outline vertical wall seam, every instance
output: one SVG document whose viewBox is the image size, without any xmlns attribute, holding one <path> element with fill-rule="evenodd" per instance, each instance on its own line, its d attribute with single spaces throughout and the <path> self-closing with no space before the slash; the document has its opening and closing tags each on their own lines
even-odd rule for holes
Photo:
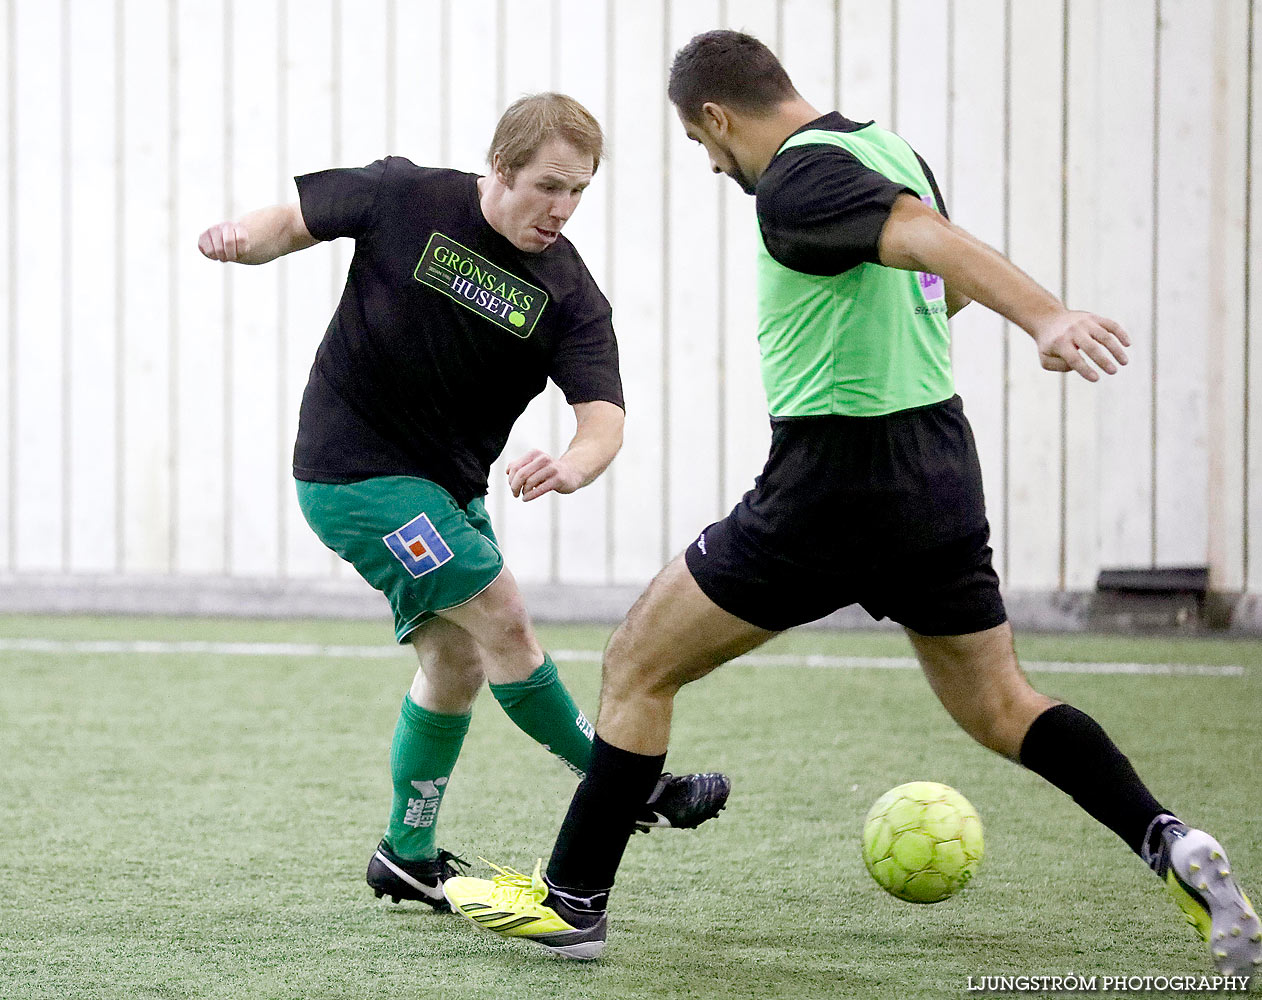
<svg viewBox="0 0 1262 1000">
<path fill-rule="evenodd" d="M 949 206 L 954 204 L 954 193 L 955 117 L 954 113 L 956 96 L 955 91 L 956 33 L 956 0 L 948 0 L 946 16 L 947 22 L 946 55 L 946 157 L 947 171 L 942 185 L 945 189 L 944 196 Z"/>
<path fill-rule="evenodd" d="M 276 372 L 275 395 L 277 477 L 276 522 L 276 574 L 282 580 L 288 578 L 290 540 L 287 515 L 291 478 L 286 420 L 289 359 L 288 340 L 289 322 L 288 298 L 290 267 L 283 262 L 277 274 Z M 289 0 L 278 0 L 277 15 L 277 39 L 280 62 L 277 78 L 276 178 L 278 203 L 286 201 L 289 175 L 287 166 L 289 137 L 288 120 Z M 393 97 L 393 69 L 388 71 L 388 102 Z M 393 112 L 387 115 L 387 129 L 394 129 Z M 395 0 L 390 0 L 389 11 L 393 13 Z M 387 33 L 394 36 L 392 24 Z M 388 52 L 393 47 L 387 39 Z"/>
<path fill-rule="evenodd" d="M 62 0 L 60 12 L 61 82 L 61 201 L 62 205 L 61 238 L 62 301 L 61 306 L 61 476 L 62 484 L 61 507 L 61 567 L 63 574 L 71 571 L 72 478 L 73 394 L 71 390 L 71 370 L 73 351 L 72 312 L 69 305 L 73 300 L 73 282 L 71 260 L 73 199 L 72 195 L 71 130 L 72 100 L 70 25 L 70 0 Z"/>
<path fill-rule="evenodd" d="M 114 378 L 115 386 L 114 413 L 115 459 L 115 573 L 122 573 L 125 568 L 126 528 L 126 495 L 125 405 L 126 379 L 125 358 L 126 282 L 122 268 L 117 268 L 115 276 Z M 115 216 L 115 240 L 121 240 L 126 230 L 126 161 L 127 119 L 125 73 L 125 48 L 126 22 L 125 5 L 118 0 L 115 4 Z"/>
<path fill-rule="evenodd" d="M 233 576 L 233 544 L 234 526 L 233 507 L 234 477 L 233 444 L 235 431 L 233 401 L 234 374 L 233 369 L 234 274 L 230 268 L 225 275 L 224 289 L 223 366 L 223 420 L 224 436 L 222 501 L 224 534 L 222 556 L 225 576 Z M 233 57 L 235 49 L 233 30 L 233 0 L 224 2 L 223 44 L 224 108 L 224 195 L 229 212 L 233 211 L 234 180 L 233 173 L 235 130 L 235 89 L 233 83 Z"/>
<path fill-rule="evenodd" d="M 717 202 L 717 230 L 716 281 L 717 290 L 716 309 L 717 344 L 716 349 L 716 380 L 718 388 L 716 403 L 717 436 L 716 449 L 716 494 L 714 511 L 723 509 L 726 486 L 728 435 L 727 431 L 728 397 L 727 361 L 726 352 L 728 332 L 727 288 L 728 256 L 728 218 L 723 185 L 715 185 L 715 195 Z M 777 0 L 777 55 L 783 54 L 783 37 L 782 28 L 783 0 Z M 719 24 L 726 24 L 728 12 L 726 0 L 719 0 Z"/>
<path fill-rule="evenodd" d="M 662 242 L 663 252 L 661 256 L 662 299 L 661 404 L 661 464 L 662 478 L 661 501 L 661 538 L 660 563 L 665 564 L 670 557 L 671 478 L 670 473 L 671 450 L 670 431 L 671 424 L 670 385 L 671 254 L 671 227 L 670 223 L 671 189 L 669 116 L 663 114 L 661 127 L 662 149 Z M 671 0 L 663 0 L 662 13 L 662 66 L 669 66 L 670 60 Z"/>
<path fill-rule="evenodd" d="M 398 136 L 397 121 L 398 108 L 396 76 L 397 72 L 397 57 L 395 41 L 397 37 L 397 0 L 387 0 L 385 11 L 384 39 L 385 57 L 386 153 L 391 154 L 396 153 Z M 281 0 L 282 7 L 286 0 Z"/>
<path fill-rule="evenodd" d="M 549 506 L 549 563 L 548 580 L 556 585 L 560 580 L 560 548 L 561 544 L 560 505 L 553 501 Z M 549 88 L 554 91 L 558 89 L 561 67 L 561 53 L 559 0 L 551 0 L 550 13 L 552 41 L 549 75 Z M 548 394 L 553 397 L 548 405 L 549 435 L 552 454 L 558 454 L 561 448 L 560 411 L 561 404 L 554 391 Z M 497 73 L 502 76 L 502 69 L 497 66 Z"/>
<path fill-rule="evenodd" d="M 7 456 L 7 567 L 10 573 L 15 570 L 16 528 L 16 362 L 18 285 L 17 274 L 17 180 L 16 129 L 17 125 L 16 96 L 17 87 L 16 44 L 17 21 L 14 0 L 6 2 L 6 50 L 8 85 L 6 100 L 7 213 L 8 229 L 7 245 L 8 257 L 6 265 L 8 280 L 7 327 Z"/>
<path fill-rule="evenodd" d="M 1004 136 L 1003 145 L 1003 210 L 1002 214 L 1003 252 L 1008 257 L 1011 252 L 1011 137 L 1012 115 L 1011 79 L 1012 73 L 1012 0 L 1004 0 L 1004 30 L 1003 111 Z M 1010 557 L 1010 531 L 1012 502 L 1010 472 L 1010 374 L 1012 325 L 1005 320 L 1003 328 L 1001 408 L 1002 418 L 1002 457 L 1001 474 L 1004 503 L 1002 576 L 1006 579 L 1009 575 Z"/>
<path fill-rule="evenodd" d="M 842 77 L 843 73 L 841 32 L 843 0 L 835 0 L 833 12 L 833 59 L 834 79 L 833 110 L 840 112 L 842 104 Z"/>
<path fill-rule="evenodd" d="M 1252 381 L 1251 377 L 1252 349 L 1251 341 L 1253 284 L 1251 275 L 1252 259 L 1253 203 L 1253 132 L 1255 76 L 1254 48 L 1256 0 L 1249 0 L 1247 24 L 1245 119 L 1244 270 L 1243 416 L 1242 421 L 1244 466 L 1242 508 L 1242 548 L 1243 564 L 1242 593 L 1248 593 L 1250 576 L 1250 530 L 1251 526 L 1250 505 L 1251 500 L 1250 479 L 1252 474 L 1250 421 L 1252 414 L 1250 404 Z"/>
<path fill-rule="evenodd" d="M 179 320 L 180 313 L 178 251 L 179 151 L 180 145 L 179 116 L 179 26 L 176 0 L 168 0 L 167 8 L 168 72 L 168 157 L 167 162 L 168 184 L 168 297 L 167 322 L 168 326 L 167 407 L 168 411 L 167 450 L 168 487 L 167 568 L 170 574 L 178 569 L 179 490 L 178 485 L 178 435 L 180 424 L 178 378 L 180 357 Z"/>
<path fill-rule="evenodd" d="M 613 0 L 606 0 L 605 11 L 606 93 L 606 136 L 615 135 L 617 91 L 617 51 L 615 25 L 615 6 Z M 605 277 L 607 296 L 611 302 L 616 301 L 616 259 L 617 243 L 614 237 L 618 170 L 615 166 L 607 171 L 605 187 L 606 211 L 606 269 Z M 617 474 L 617 462 L 606 471 L 605 501 L 605 584 L 612 584 L 615 579 L 616 556 Z"/>
<path fill-rule="evenodd" d="M 1150 431 L 1150 565 L 1157 566 L 1158 484 L 1158 421 L 1159 313 L 1159 283 L 1160 187 L 1161 31 L 1162 27 L 1161 0 L 1156 0 L 1153 30 L 1153 91 L 1154 95 L 1152 167 L 1153 177 L 1151 214 L 1153 225 L 1153 238 L 1150 276 L 1151 288 L 1151 320 Z"/>
<path fill-rule="evenodd" d="M 945 209 L 950 212 L 954 203 L 953 179 L 955 174 L 955 106 L 956 98 L 955 77 L 956 35 L 955 0 L 947 0 L 946 17 L 946 99 L 945 122 L 946 141 L 945 148 L 945 175 L 939 175 L 939 184 L 946 202 Z M 954 379 L 955 361 L 955 325 L 948 316 L 948 355 Z"/>
<path fill-rule="evenodd" d="M 891 130 L 897 133 L 899 126 L 899 115 L 898 111 L 899 89 L 898 83 L 900 70 L 899 55 L 899 41 L 900 19 L 899 0 L 891 0 L 890 13 L 890 113 Z"/>
<path fill-rule="evenodd" d="M 1069 264 L 1068 232 L 1069 226 L 1069 114 L 1070 54 L 1070 0 L 1062 0 L 1061 129 L 1061 169 L 1060 258 L 1060 294 L 1063 301 L 1068 298 Z M 1059 517 L 1058 588 L 1063 592 L 1067 586 L 1068 552 L 1067 537 L 1069 529 L 1068 435 L 1069 407 L 1068 376 L 1059 379 L 1060 414 L 1059 425 L 1059 464 L 1060 486 Z"/>
<path fill-rule="evenodd" d="M 440 0 L 439 15 L 439 100 L 439 161 L 446 165 L 450 160 L 450 131 L 451 87 L 450 82 L 451 60 L 450 54 L 451 38 L 450 0 Z"/>
<path fill-rule="evenodd" d="M 330 7 L 330 119 L 331 153 L 334 166 L 343 166 L 342 117 L 342 70 L 341 5 L 340 0 L 332 0 Z M 347 276 L 340 267 L 340 255 L 331 252 L 328 256 L 330 291 L 332 301 L 337 302 Z M 327 577 L 337 579 L 342 564 L 338 556 L 329 552 Z M 440 96 L 445 110 L 449 93 L 446 87 L 447 71 L 445 65 L 440 75 Z M 442 0 L 442 9 L 445 14 L 447 0 Z M 445 60 L 447 47 L 444 43 L 442 50 Z"/>
<path fill-rule="evenodd" d="M 496 58 L 496 111 L 499 115 L 507 105 L 507 84 L 505 68 L 507 57 L 507 33 L 506 29 L 507 9 L 506 0 L 496 0 L 496 38 L 495 42 Z"/>
</svg>

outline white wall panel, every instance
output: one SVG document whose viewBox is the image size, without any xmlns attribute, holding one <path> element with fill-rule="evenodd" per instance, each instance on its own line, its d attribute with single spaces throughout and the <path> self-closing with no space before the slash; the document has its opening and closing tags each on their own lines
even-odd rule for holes
<svg viewBox="0 0 1262 1000">
<path fill-rule="evenodd" d="M 884 127 L 895 128 L 893 120 L 893 2 L 886 0 L 880 3 L 856 2 L 841 2 L 840 54 L 841 73 L 840 100 L 844 114 L 858 121 L 874 120 Z"/>
<path fill-rule="evenodd" d="M 1041 372 L 1027 336 L 976 305 L 952 321 L 956 378 L 979 443 L 999 568 L 1012 587 L 1087 589 L 1102 566 L 1211 562 L 1216 587 L 1262 591 L 1262 331 L 1259 36 L 1258 0 L 872 0 L 659 0 L 633 5 L 604 0 L 264 0 L 201 6 L 184 0 L 12 0 L 5 8 L 0 102 L 11 117 L 0 167 L 0 219 L 10 257 L 0 277 L 6 348 L 0 349 L 0 562 L 14 570 L 322 577 L 349 573 L 309 532 L 293 499 L 289 462 L 300 396 L 313 355 L 342 287 L 353 245 L 320 246 L 263 269 L 216 266 L 195 253 L 196 233 L 218 219 L 294 195 L 290 175 L 399 153 L 419 162 L 479 171 L 499 112 L 520 93 L 547 88 L 573 93 L 606 125 L 610 153 L 567 231 L 614 304 L 628 405 L 627 442 L 612 469 L 585 492 L 524 505 L 508 499 L 497 463 L 489 502 L 513 570 L 526 581 L 642 582 L 747 488 L 764 460 L 768 434 L 755 342 L 754 205 L 685 138 L 664 96 L 670 57 L 694 32 L 722 25 L 747 29 L 777 49 L 798 87 L 815 106 L 897 128 L 935 168 L 954 220 L 1001 250 L 1072 304 L 1117 318 L 1135 337 L 1128 368 L 1096 385 Z M 517 421 L 506 452 L 564 448 L 572 432 L 570 408 L 552 388 Z"/>
<path fill-rule="evenodd" d="M 1108 0 L 1067 0 L 1067 92 L 1065 96 L 1066 135 L 1065 276 L 1064 300 L 1073 308 L 1095 309 L 1100 299 L 1099 267 L 1100 260 L 1096 221 L 1100 207 L 1099 176 L 1100 143 L 1093 118 L 1103 84 L 1100 33 L 1100 7 Z M 1100 433 L 1101 395 L 1111 393 L 1119 383 L 1116 379 L 1093 385 L 1077 377 L 1065 379 L 1064 517 L 1062 523 L 1064 560 L 1062 585 L 1070 590 L 1091 590 L 1100 569 Z M 1120 378 L 1130 378 L 1128 369 Z"/>
<path fill-rule="evenodd" d="M 715 247 L 723 185 L 732 181 L 712 173 L 671 112 L 667 136 L 668 229 L 666 238 L 669 339 L 666 360 L 667 427 L 664 437 L 666 525 L 668 556 L 684 548 L 701 530 L 722 512 L 719 476 L 718 382 L 716 375 L 720 336 L 713 296 L 720 272 Z M 668 4 L 668 36 L 671 55 L 697 33 L 710 28 L 718 22 L 718 3 L 708 0 Z"/>
<path fill-rule="evenodd" d="M 1154 559 L 1158 565 L 1204 564 L 1208 555 L 1209 342 L 1205 321 L 1210 312 L 1211 200 L 1206 155 L 1213 140 L 1214 119 L 1211 113 L 1215 69 L 1212 23 L 1199 0 L 1160 0 L 1158 99 L 1157 203 L 1161 208 L 1157 233 L 1155 375 L 1156 494 Z M 1201 334 L 1189 340 L 1189 330 Z"/>
<path fill-rule="evenodd" d="M 714 239 L 720 270 L 720 316 L 719 431 L 721 436 L 719 513 L 726 513 L 751 486 L 765 463 L 770 443 L 770 428 L 760 371 L 757 338 L 756 253 L 759 240 L 754 199 L 728 178 L 721 178 L 721 214 Z M 730 0 L 725 4 L 728 27 L 746 31 L 774 45 L 778 22 L 781 48 L 779 55 L 798 90 L 823 113 L 832 110 L 835 55 L 833 34 L 818 31 L 825 13 L 831 19 L 831 6 L 808 0 L 794 0 L 783 5 L 783 16 L 778 19 L 776 5 L 754 0 Z M 709 164 L 703 149 L 694 145 L 690 170 L 703 172 Z"/>
<path fill-rule="evenodd" d="M 1245 424 L 1248 446 L 1246 456 L 1246 502 L 1247 530 L 1245 541 L 1247 568 L 1246 589 L 1252 593 L 1262 592 L 1262 275 L 1262 131 L 1262 10 L 1256 0 L 1249 0 L 1252 16 L 1251 65 L 1250 136 L 1250 222 L 1246 264 L 1248 323 L 1246 331 L 1248 349 L 1247 416 Z"/>
<path fill-rule="evenodd" d="M 334 113 L 333 0 L 304 0 L 300 8 L 288 0 L 285 22 L 285 68 L 284 89 L 287 114 L 284 123 L 285 152 L 281 166 L 284 175 L 283 202 L 297 201 L 297 191 L 290 177 L 341 164 L 335 156 Z M 285 392 L 282 413 L 287 444 L 281 471 L 288 478 L 301 398 L 316 350 L 338 301 L 345 272 L 340 256 L 328 244 L 321 244 L 277 262 L 282 282 L 282 348 Z M 319 541 L 305 522 L 297 505 L 292 481 L 284 486 L 284 574 L 301 577 L 327 575 L 338 560 Z"/>
<path fill-rule="evenodd" d="M 123 255 L 102 250 L 123 245 L 118 228 L 115 88 L 115 11 L 112 5 L 85 0 L 72 0 L 68 7 L 69 57 L 67 70 L 69 119 L 67 232 L 67 334 L 66 437 L 62 452 L 67 472 L 65 494 L 67 539 L 66 566 L 76 572 L 109 573 L 117 568 L 116 414 L 118 357 L 117 286 Z"/>
<path fill-rule="evenodd" d="M 943 182 L 951 193 L 947 209 L 954 222 L 1001 251 L 1006 245 L 1005 55 L 1005 0 L 971 0 L 956 5 L 952 118 L 955 134 L 952 159 Z M 1009 348 L 1002 319 L 982 307 L 970 304 L 951 321 L 953 366 L 957 390 L 962 399 L 976 439 L 982 471 L 996 567 L 1005 579 L 1006 412 L 1007 408 L 1005 359 Z"/>
<path fill-rule="evenodd" d="M 123 152 L 125 248 L 144 248 L 138 256 L 145 266 L 123 266 L 122 363 L 123 437 L 121 461 L 123 517 L 123 569 L 128 572 L 167 572 L 171 566 L 171 407 L 169 265 L 171 247 L 170 23 L 171 7 L 160 0 L 127 0 L 123 5 L 124 42 L 122 127 L 125 143 Z"/>
<path fill-rule="evenodd" d="M 647 581 L 662 565 L 667 555 L 662 508 L 665 479 L 661 451 L 665 429 L 663 358 L 666 339 L 664 291 L 667 262 L 662 250 L 666 229 L 664 152 L 667 132 L 680 127 L 661 96 L 666 65 L 674 51 L 665 40 L 665 0 L 647 0 L 635 5 L 614 3 L 610 11 L 618 44 L 612 53 L 613 67 L 611 146 L 613 155 L 606 180 L 615 190 L 610 220 L 616 234 L 610 262 L 611 290 L 627 408 L 627 420 L 623 451 L 607 473 L 614 491 L 612 529 L 614 581 L 622 583 Z M 644 66 L 662 66 L 661 73 L 645 73 Z"/>
<path fill-rule="evenodd" d="M 277 390 L 281 273 L 279 266 L 229 268 L 232 309 L 228 378 L 231 404 L 228 423 L 228 520 L 231 525 L 228 565 L 234 575 L 258 576 L 278 574 L 280 561 L 278 519 L 280 481 L 275 471 L 285 458 L 278 450 L 281 402 Z M 234 8 L 230 45 L 233 85 L 231 115 L 233 159 L 230 169 L 233 217 L 279 201 L 289 193 L 281 191 L 278 139 L 282 110 L 279 106 L 281 64 L 275 57 L 281 39 L 277 4 L 240 4 Z"/>
<path fill-rule="evenodd" d="M 1247 190 L 1246 179 L 1249 42 L 1249 10 L 1246 2 L 1215 7 L 1212 40 L 1214 51 L 1210 116 L 1212 130 L 1207 163 L 1210 180 L 1210 208 L 1201 225 L 1209 230 L 1209 300 L 1205 326 L 1208 339 L 1208 557 L 1214 589 L 1239 592 L 1244 582 L 1244 546 L 1245 392 L 1245 279 Z"/>
<path fill-rule="evenodd" d="M 18 252 L 12 293 L 15 298 L 16 423 L 13 460 L 15 541 L 14 564 L 18 570 L 60 570 L 64 568 L 62 434 L 65 288 L 63 157 L 63 22 L 61 6 L 28 0 L 16 8 L 15 101 L 15 184 L 17 196 L 13 224 Z"/>
<path fill-rule="evenodd" d="M 1093 108 L 1082 109 L 1092 130 L 1098 210 L 1094 220 L 1097 299 L 1072 303 L 1116 319 L 1130 333 L 1133 343 L 1125 371 L 1104 385 L 1095 386 L 1099 418 L 1099 558 L 1101 567 L 1137 567 L 1151 565 L 1153 546 L 1153 488 L 1152 383 L 1157 339 L 1154 324 L 1155 159 L 1154 154 L 1156 3 L 1152 0 L 1137 0 L 1128 7 L 1108 2 L 1099 3 L 1096 51 L 1100 84 Z"/>
<path fill-rule="evenodd" d="M 838 35 L 840 24 L 840 9 L 833 0 L 783 0 L 779 5 L 778 54 L 799 92 L 823 113 L 836 110 L 838 79 Z M 729 27 L 738 27 L 731 11 L 742 6 L 746 12 L 742 20 L 756 36 L 774 46 L 777 29 L 775 5 L 747 1 L 743 5 L 728 1 Z"/>
<path fill-rule="evenodd" d="M 1063 3 L 1057 2 L 1011 4 L 1011 45 L 1023 55 L 1010 63 L 1009 154 L 1009 256 L 1037 281 L 1057 295 L 1061 294 L 1062 178 L 1062 117 Z M 1009 324 L 1010 351 L 1008 361 L 1009 409 L 1007 507 L 1008 583 L 1016 589 L 1045 589 L 1059 586 L 1061 529 L 1062 392 L 1065 377 L 1043 371 L 1028 333 Z"/>
<path fill-rule="evenodd" d="M 227 198 L 226 159 L 233 147 L 227 131 L 231 115 L 225 105 L 230 77 L 225 44 L 225 8 L 192 0 L 183 0 L 176 8 L 177 66 L 176 99 L 176 225 L 174 302 L 179 324 L 173 360 L 175 406 L 172 430 L 177 458 L 173 485 L 174 527 L 173 569 L 183 573 L 223 573 L 226 569 L 227 516 L 224 481 L 228 436 L 226 422 L 225 341 L 229 334 L 225 319 L 227 266 L 204 258 L 195 246 L 199 234 L 211 225 L 231 217 L 232 207 Z"/>
<path fill-rule="evenodd" d="M 592 2 L 569 7 L 555 26 L 556 89 L 577 99 L 602 122 L 606 121 L 609 103 L 606 57 L 609 40 L 606 3 Z M 586 488 L 567 497 L 556 497 L 551 504 L 556 548 L 555 569 L 556 579 L 581 583 L 605 583 L 609 574 L 608 527 L 609 481 L 603 477 Z M 565 232 L 574 243 L 599 286 L 608 280 L 608 201 L 605 197 L 606 178 L 599 171 Z M 560 433 L 553 447 L 562 452 L 573 434 L 574 413 L 558 390 L 550 393 Z"/>
<path fill-rule="evenodd" d="M 545 392 L 534 400 L 514 426 L 504 450 L 491 475 L 491 513 L 509 566 L 520 581 L 541 582 L 553 579 L 557 573 L 559 519 L 567 517 L 573 497 L 547 496 L 529 501 L 513 498 L 507 487 L 505 466 L 536 447 L 555 455 L 564 446 L 562 429 L 572 428 L 572 416 L 562 424 L 557 391 L 550 383 Z M 526 94 L 556 89 L 559 60 L 558 26 L 552 20 L 552 0 L 531 0 L 506 5 L 504 11 L 502 59 L 498 92 L 487 109 L 487 120 L 481 137 L 470 137 L 469 145 L 478 144 L 477 158 L 462 168 L 486 172 L 485 153 L 491 142 L 495 124 L 504 106 Z M 488 37 L 487 63 L 500 48 Z M 577 215 L 584 215 L 590 206 L 581 202 Z M 594 184 L 602 184 L 605 179 L 599 175 Z M 573 236 L 571 226 L 566 225 L 567 234 Z"/>
<path fill-rule="evenodd" d="M 900 0 L 898 5 L 897 34 L 894 40 L 897 75 L 894 91 L 895 107 L 893 118 L 897 123 L 897 130 L 929 164 L 934 173 L 944 170 L 948 153 L 948 104 L 949 90 L 948 67 L 948 5 L 936 0 Z"/>
<path fill-rule="evenodd" d="M 0 524 L 0 565 L 11 571 L 17 531 L 13 501 L 15 428 L 12 421 L 16 380 L 15 356 L 18 332 L 16 286 L 17 245 L 16 223 L 16 170 L 17 148 L 16 119 L 16 4 L 7 3 L 0 21 L 0 41 L 5 57 L 5 72 L 0 73 L 0 101 L 5 125 L 3 143 L 0 147 L 0 226 L 6 260 L 0 271 L 0 352 Z"/>
<path fill-rule="evenodd" d="M 390 150 L 423 165 L 435 165 L 444 161 L 441 148 L 442 120 L 448 112 L 438 99 L 439 81 L 445 70 L 440 28 L 445 0 L 392 0 L 393 54 L 391 61 L 394 74 L 393 120 L 388 123 Z"/>
</svg>

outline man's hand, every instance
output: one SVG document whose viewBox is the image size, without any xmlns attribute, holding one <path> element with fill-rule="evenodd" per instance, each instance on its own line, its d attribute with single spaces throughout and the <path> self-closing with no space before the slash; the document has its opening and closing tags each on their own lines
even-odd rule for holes
<svg viewBox="0 0 1262 1000">
<path fill-rule="evenodd" d="M 211 226 L 199 236 L 198 247 L 201 253 L 209 259 L 225 262 L 238 262 L 249 252 L 250 246 L 249 235 L 244 225 L 238 222 L 228 221 Z"/>
<path fill-rule="evenodd" d="M 534 449 L 507 465 L 506 470 L 512 495 L 528 502 L 550 492 L 566 494 L 573 493 L 584 484 L 584 478 L 580 470 L 574 468 L 562 458 L 555 459 L 541 450 Z"/>
<path fill-rule="evenodd" d="M 222 222 L 207 229 L 198 238 L 198 248 L 202 254 L 212 260 L 253 265 L 266 263 L 286 254 L 312 246 L 318 241 L 308 232 L 299 204 L 295 202 L 256 210 L 235 221 Z"/>
<path fill-rule="evenodd" d="M 1087 312 L 1061 310 L 1037 325 L 1034 335 L 1042 367 L 1047 371 L 1062 372 L 1075 371 L 1090 382 L 1099 381 L 1098 368 L 1108 374 L 1116 374 L 1120 365 L 1127 364 L 1128 358 L 1124 348 L 1131 345 L 1130 337 L 1123 328 L 1113 320 Z"/>
</svg>

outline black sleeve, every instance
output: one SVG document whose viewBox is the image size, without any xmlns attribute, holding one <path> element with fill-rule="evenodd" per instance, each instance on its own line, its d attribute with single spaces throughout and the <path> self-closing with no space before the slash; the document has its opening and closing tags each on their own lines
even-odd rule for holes
<svg viewBox="0 0 1262 1000">
<path fill-rule="evenodd" d="M 765 245 L 775 261 L 793 270 L 816 275 L 836 275 L 865 262 L 878 263 L 878 247 L 881 233 L 897 195 L 906 192 L 918 197 L 916 192 L 863 165 L 853 154 L 836 146 L 810 145 L 789 149 L 776 157 L 757 187 L 757 216 Z"/>
<path fill-rule="evenodd" d="M 325 241 L 344 236 L 358 238 L 366 234 L 375 222 L 379 195 L 388 167 L 388 159 L 382 159 L 360 168 L 338 168 L 324 170 L 295 177 L 303 218 L 308 230 L 315 239 Z"/>
<path fill-rule="evenodd" d="M 608 302 L 593 283 L 582 305 L 576 310 L 570 310 L 572 316 L 567 329 L 561 338 L 553 358 L 550 376 L 571 405 L 595 401 L 608 401 L 625 409 L 620 373 L 618 349 L 612 322 L 612 311 Z"/>
</svg>

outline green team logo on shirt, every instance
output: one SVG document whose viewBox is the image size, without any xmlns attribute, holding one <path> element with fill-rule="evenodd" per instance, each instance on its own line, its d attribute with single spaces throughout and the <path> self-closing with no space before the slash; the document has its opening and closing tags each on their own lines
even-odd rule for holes
<svg viewBox="0 0 1262 1000">
<path fill-rule="evenodd" d="M 414 271 L 415 279 L 431 287 L 518 337 L 525 339 L 531 335 L 548 300 L 547 292 L 511 274 L 447 236 L 436 232 L 431 237 Z"/>
</svg>

